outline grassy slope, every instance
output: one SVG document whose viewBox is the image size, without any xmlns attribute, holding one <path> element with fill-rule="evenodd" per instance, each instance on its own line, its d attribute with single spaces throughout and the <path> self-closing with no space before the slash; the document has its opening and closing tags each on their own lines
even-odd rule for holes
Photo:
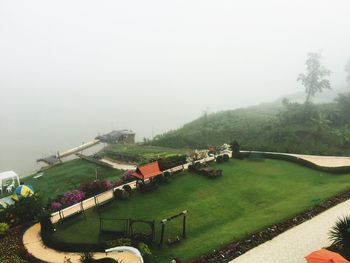
<svg viewBox="0 0 350 263">
<path fill-rule="evenodd" d="M 261 145 L 263 142 L 264 129 L 262 127 L 269 125 L 270 121 L 276 118 L 276 115 L 281 108 L 280 104 L 266 104 L 259 106 L 241 109 L 231 110 L 216 113 L 201 117 L 185 125 L 181 128 L 162 135 L 156 136 L 154 141 L 151 142 L 154 145 L 176 147 L 183 147 L 204 148 L 210 145 L 220 145 L 223 143 L 227 143 L 235 139 L 239 141 L 243 145 L 247 146 L 251 141 L 256 145 Z"/>
<path fill-rule="evenodd" d="M 24 183 L 33 185 L 35 191 L 39 191 L 41 195 L 45 198 L 53 198 L 60 194 L 62 194 L 69 190 L 75 189 L 79 186 L 81 182 L 93 181 L 95 178 L 95 171 L 97 167 L 100 180 L 101 179 L 117 179 L 121 175 L 121 171 L 109 168 L 99 166 L 80 159 L 76 159 L 51 168 L 50 168 L 44 172 L 44 176 L 40 178 L 36 179 L 33 178 L 33 175 L 22 179 Z"/>
<path fill-rule="evenodd" d="M 186 151 L 182 149 L 176 149 L 168 147 L 155 146 L 151 146 L 136 144 L 128 144 L 124 145 L 120 144 L 115 144 L 117 145 L 110 145 L 108 146 L 101 152 L 98 154 L 104 156 L 106 152 L 111 152 L 115 153 L 128 154 L 135 156 L 140 156 L 140 158 L 146 161 L 147 160 L 151 160 L 158 159 L 158 158 L 171 156 L 185 153 Z"/>
<path fill-rule="evenodd" d="M 153 250 L 155 255 L 151 262 L 167 262 L 171 257 L 179 256 L 183 259 L 191 258 L 211 251 L 224 245 L 233 240 L 240 239 L 248 234 L 289 217 L 313 205 L 321 199 L 327 198 L 341 191 L 350 187 L 350 175 L 336 176 L 316 171 L 283 161 L 269 160 L 259 162 L 230 160 L 229 163 L 218 165 L 223 171 L 223 177 L 216 180 L 211 180 L 195 174 L 185 173 L 178 175 L 170 184 L 161 186 L 157 191 L 145 194 L 135 193 L 130 201 L 114 203 L 109 207 L 104 208 L 103 216 L 122 218 L 127 217 L 150 220 L 155 219 L 157 223 L 156 228 L 158 241 L 160 228 L 159 221 L 163 218 L 176 214 L 187 208 L 188 212 L 188 223 L 187 228 L 188 238 L 176 247 Z M 96 242 L 98 238 L 98 216 L 94 210 L 87 210 L 86 219 L 82 217 L 60 225 L 56 234 L 59 239 L 75 242 Z M 176 225 L 169 223 L 165 231 L 170 231 Z M 177 227 L 181 224 L 178 220 Z"/>
</svg>

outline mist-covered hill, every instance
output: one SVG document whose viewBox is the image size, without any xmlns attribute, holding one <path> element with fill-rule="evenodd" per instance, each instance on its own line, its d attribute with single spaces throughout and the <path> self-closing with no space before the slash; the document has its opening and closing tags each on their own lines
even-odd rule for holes
<svg viewBox="0 0 350 263">
<path fill-rule="evenodd" d="M 219 112 L 210 114 L 206 114 L 176 130 L 170 131 L 164 134 L 156 136 L 150 143 L 154 145 L 174 147 L 177 148 L 187 147 L 192 148 L 200 148 L 227 143 L 233 140 L 237 140 L 241 144 L 241 148 L 248 150 L 258 150 L 287 152 L 311 154 L 332 155 L 350 155 L 350 93 L 343 95 L 339 95 L 336 100 L 318 104 L 308 103 L 308 104 L 286 101 L 263 104 L 252 107 Z"/>
</svg>

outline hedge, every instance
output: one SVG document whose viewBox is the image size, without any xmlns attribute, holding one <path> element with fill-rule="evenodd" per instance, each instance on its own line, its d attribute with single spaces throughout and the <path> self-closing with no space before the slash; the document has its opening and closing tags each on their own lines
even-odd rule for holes
<svg viewBox="0 0 350 263">
<path fill-rule="evenodd" d="M 47 231 L 41 231 L 41 236 L 42 240 L 45 245 L 46 246 L 60 251 L 67 252 L 104 252 L 105 247 L 103 243 L 94 244 L 88 243 L 77 243 L 65 242 L 58 240 L 53 236 L 53 232 Z"/>
</svg>

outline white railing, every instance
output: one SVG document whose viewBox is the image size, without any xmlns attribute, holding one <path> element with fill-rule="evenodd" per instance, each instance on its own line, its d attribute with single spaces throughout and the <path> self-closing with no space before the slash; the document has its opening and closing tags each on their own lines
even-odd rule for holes
<svg viewBox="0 0 350 263">
<path fill-rule="evenodd" d="M 88 209 L 97 205 L 96 200 L 100 203 L 107 201 L 113 198 L 114 196 L 113 194 L 116 189 L 121 189 L 128 184 L 132 189 L 136 189 L 136 180 L 119 186 L 84 200 L 83 201 L 68 207 L 62 209 L 58 211 L 51 214 L 51 221 L 54 223 L 58 222 L 61 219 L 76 213 L 82 209 L 84 210 Z M 170 168 L 162 172 L 172 172 L 170 173 L 186 170 L 191 163 L 186 163 L 186 164 Z M 195 161 L 195 163 L 199 162 L 201 163 L 213 161 L 215 160 L 217 156 L 227 154 L 230 156 L 233 154 L 230 152 L 220 154 L 215 157 L 208 157 Z"/>
</svg>

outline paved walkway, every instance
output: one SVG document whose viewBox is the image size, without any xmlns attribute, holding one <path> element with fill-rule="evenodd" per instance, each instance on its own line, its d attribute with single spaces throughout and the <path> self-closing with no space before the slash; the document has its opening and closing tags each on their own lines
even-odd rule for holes
<svg viewBox="0 0 350 263">
<path fill-rule="evenodd" d="M 62 252 L 46 247 L 43 243 L 41 239 L 40 232 L 40 224 L 38 223 L 28 229 L 25 233 L 23 237 L 23 242 L 26 249 L 30 253 L 35 257 L 43 261 L 53 263 L 64 263 L 66 259 L 70 259 L 72 263 L 76 263 L 80 262 L 81 255 L 78 253 L 72 253 Z M 106 253 L 94 253 L 94 258 L 97 259 L 108 257 L 118 260 L 124 263 L 140 263 L 140 260 L 136 256 L 131 253 L 127 252 L 115 253 L 111 252 L 106 255 Z"/>
<path fill-rule="evenodd" d="M 303 223 L 281 234 L 270 241 L 268 241 L 261 245 L 251 250 L 239 257 L 231 261 L 231 263 L 305 263 L 306 261 L 303 257 L 314 251 L 330 245 L 330 241 L 328 239 L 328 232 L 334 225 L 338 218 L 345 216 L 350 214 L 350 199 L 316 216 L 310 220 Z"/>
<path fill-rule="evenodd" d="M 138 165 L 129 164 L 125 164 L 116 162 L 106 158 L 101 158 L 103 159 L 99 160 L 110 165 L 114 168 L 116 169 L 123 170 L 136 170 L 137 166 Z"/>
<path fill-rule="evenodd" d="M 281 153 L 279 152 L 268 152 L 252 151 L 250 152 L 257 153 L 282 154 L 285 155 L 293 156 L 309 161 L 317 165 L 327 167 L 335 167 L 350 166 L 350 157 L 327 156 L 308 155 L 300 154 Z M 241 151 L 244 152 L 248 152 L 246 151 Z"/>
</svg>

